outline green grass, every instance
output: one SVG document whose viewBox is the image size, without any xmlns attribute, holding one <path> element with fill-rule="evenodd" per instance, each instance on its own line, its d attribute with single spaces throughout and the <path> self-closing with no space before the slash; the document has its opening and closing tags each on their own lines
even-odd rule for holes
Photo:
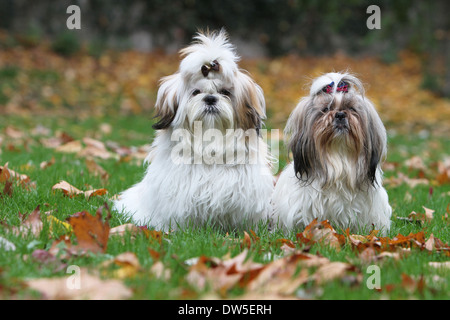
<svg viewBox="0 0 450 320">
<path fill-rule="evenodd" d="M 42 212 L 54 210 L 52 214 L 60 220 L 64 220 L 71 215 L 84 210 L 93 213 L 105 202 L 110 202 L 109 197 L 127 188 L 141 179 L 145 168 L 132 162 L 127 163 L 114 160 L 95 159 L 110 175 L 108 182 L 88 173 L 84 159 L 72 154 L 64 154 L 42 147 L 38 137 L 29 136 L 29 132 L 39 124 L 51 130 L 53 136 L 60 129 L 75 138 L 94 137 L 103 141 L 113 140 L 124 146 L 138 146 L 151 142 L 154 133 L 151 128 L 151 116 L 138 116 L 91 118 L 87 119 L 9 116 L 0 118 L 0 134 L 4 133 L 3 127 L 13 126 L 28 134 L 24 140 L 17 141 L 5 139 L 1 145 L 0 166 L 9 163 L 9 168 L 29 176 L 36 184 L 36 189 L 27 190 L 14 186 L 12 196 L 0 197 L 0 237 L 7 239 L 16 246 L 16 251 L 5 251 L 0 246 L 0 298 L 40 298 L 39 294 L 28 289 L 22 282 L 31 278 L 66 276 L 66 269 L 61 267 L 61 263 L 40 263 L 30 257 L 36 249 L 48 250 L 62 231 L 51 231 L 46 221 L 39 237 L 13 235 L 4 225 L 20 226 L 19 213 L 29 213 L 39 205 Z M 106 253 L 70 258 L 63 263 L 97 270 L 103 261 L 109 260 L 121 253 L 130 251 L 136 254 L 143 269 L 135 275 L 125 279 L 125 284 L 133 289 L 133 299 L 198 299 L 209 292 L 190 285 L 186 279 L 188 268 L 183 262 L 191 258 L 201 256 L 221 257 L 228 253 L 234 256 L 242 251 L 240 244 L 244 236 L 242 232 L 228 235 L 219 230 L 206 227 L 174 232 L 164 236 L 162 242 L 155 241 L 141 234 L 110 238 Z M 401 260 L 388 259 L 381 264 L 381 283 L 383 288 L 392 284 L 392 290 L 369 290 L 365 285 L 368 276 L 365 264 L 358 259 L 357 253 L 347 246 L 338 251 L 325 246 L 313 245 L 309 250 L 335 261 L 351 262 L 363 277 L 357 284 L 349 279 L 340 279 L 318 286 L 310 282 L 299 289 L 313 293 L 312 297 L 323 299 L 406 299 L 410 298 L 429 299 L 449 299 L 448 283 L 450 279 L 450 271 L 435 270 L 427 265 L 431 261 L 448 261 L 448 257 L 436 252 L 430 253 L 416 249 Z M 450 242 L 449 221 L 443 219 L 449 204 L 450 185 L 419 185 L 414 188 L 405 184 L 388 188 L 390 202 L 394 209 L 390 237 L 400 233 L 404 235 L 425 230 L 427 237 L 432 233 L 444 242 Z M 443 159 L 450 149 L 449 139 L 426 136 L 397 134 L 389 137 L 389 155 L 387 161 L 400 163 L 396 171 L 386 171 L 386 177 L 396 176 L 399 170 L 409 175 L 415 174 L 403 165 L 404 161 L 414 155 L 420 155 L 427 166 Z M 282 252 L 276 240 L 284 237 L 296 242 L 296 232 L 284 235 L 278 229 L 271 233 L 262 228 L 257 231 L 260 240 L 250 248 L 249 254 L 255 262 L 266 263 Z M 79 189 L 106 188 L 110 194 L 86 200 L 82 197 L 69 198 L 51 190 L 52 186 L 64 179 Z M 162 280 L 152 276 L 149 270 L 155 261 L 149 252 L 149 248 L 160 253 L 161 262 L 172 272 L 169 280 Z M 395 218 L 406 217 L 413 211 L 423 212 L 422 206 L 435 210 L 435 218 L 431 222 L 420 225 Z M 401 285 L 402 274 L 418 277 L 425 276 L 426 285 L 423 291 L 408 292 Z M 113 212 L 110 222 L 111 228 L 131 221 L 128 218 Z M 50 160 L 55 157 L 55 164 L 43 170 L 38 166 L 41 162 Z M 99 126 L 103 123 L 110 124 L 113 129 L 111 133 L 102 133 Z M 238 296 L 243 293 L 243 289 L 234 289 L 227 293 L 227 298 Z M 444 284 L 435 280 L 437 274 Z M 280 154 L 286 152 L 281 148 Z"/>
</svg>

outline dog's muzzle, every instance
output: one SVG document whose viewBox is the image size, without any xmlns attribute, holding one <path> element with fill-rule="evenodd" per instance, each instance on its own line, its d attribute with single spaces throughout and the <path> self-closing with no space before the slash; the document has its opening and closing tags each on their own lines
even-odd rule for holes
<svg viewBox="0 0 450 320">
<path fill-rule="evenodd" d="M 333 126 L 335 130 L 340 130 L 338 131 L 344 130 L 348 130 L 348 121 L 346 113 L 344 112 L 339 111 L 338 113 L 337 111 L 334 117 Z"/>
<path fill-rule="evenodd" d="M 218 98 L 213 95 L 208 95 L 204 97 L 203 100 L 205 103 L 205 110 L 204 112 L 208 114 L 214 113 L 218 113 L 218 109 L 216 105 Z"/>
</svg>

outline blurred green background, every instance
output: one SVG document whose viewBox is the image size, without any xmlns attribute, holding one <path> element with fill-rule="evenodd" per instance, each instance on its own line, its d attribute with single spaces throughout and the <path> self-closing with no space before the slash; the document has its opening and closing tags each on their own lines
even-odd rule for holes
<svg viewBox="0 0 450 320">
<path fill-rule="evenodd" d="M 87 44 L 90 54 L 99 55 L 107 48 L 122 49 L 134 49 L 147 52 L 158 50 L 172 54 L 189 42 L 193 34 L 199 29 L 225 27 L 233 37 L 233 41 L 239 48 L 239 53 L 245 57 L 273 57 L 290 54 L 309 55 L 330 55 L 340 52 L 350 55 L 374 55 L 388 63 L 397 62 L 399 51 L 407 49 L 421 55 L 423 70 L 422 87 L 447 98 L 450 94 L 449 45 L 450 41 L 449 22 L 450 2 L 446 0 L 422 1 L 399 0 L 363 1 L 349 0 L 345 1 L 315 0 L 262 0 L 246 1 L 224 0 L 138 0 L 120 1 L 98 0 L 43 0 L 39 1 L 23 0 L 1 0 L 0 5 L 0 28 L 16 36 L 0 42 L 3 47 L 19 42 L 31 46 L 44 39 L 51 39 L 53 49 L 63 55 L 71 55 Z M 66 21 L 69 16 L 66 12 L 67 6 L 75 4 L 81 8 L 81 30 L 67 30 Z M 381 30 L 369 30 L 365 24 L 370 15 L 366 11 L 369 5 L 378 5 L 381 11 Z"/>
</svg>

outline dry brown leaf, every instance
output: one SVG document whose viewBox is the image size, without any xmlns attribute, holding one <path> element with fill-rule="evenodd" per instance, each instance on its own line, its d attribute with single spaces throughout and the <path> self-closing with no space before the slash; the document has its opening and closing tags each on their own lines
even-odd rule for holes
<svg viewBox="0 0 450 320">
<path fill-rule="evenodd" d="M 437 164 L 438 170 L 438 174 L 436 178 L 437 181 L 439 185 L 447 184 L 450 183 L 450 157 L 446 157 L 443 162 L 439 161 Z"/>
<path fill-rule="evenodd" d="M 126 234 L 135 234 L 142 230 L 141 229 L 135 225 L 131 223 L 126 224 L 120 225 L 110 229 L 109 236 L 122 236 Z"/>
<path fill-rule="evenodd" d="M 7 196 L 12 197 L 13 187 L 13 183 L 10 181 L 5 181 L 5 185 L 1 194 L 0 195 L 1 198 L 3 195 Z"/>
<path fill-rule="evenodd" d="M 20 226 L 16 227 L 17 226 L 11 226 L 10 228 L 13 233 L 21 236 L 25 236 L 31 233 L 35 236 L 39 236 L 39 235 L 43 228 L 43 223 L 40 216 L 40 207 L 38 206 L 28 215 L 19 213 L 19 215 L 22 220 Z"/>
<path fill-rule="evenodd" d="M 439 269 L 446 270 L 450 270 L 450 261 L 447 261 L 443 262 L 429 262 L 428 265 L 434 268 Z"/>
<path fill-rule="evenodd" d="M 6 182 L 8 181 L 12 182 L 16 182 L 23 187 L 28 190 L 30 189 L 28 188 L 36 188 L 36 186 L 35 182 L 32 182 L 28 176 L 24 174 L 21 174 L 9 168 L 8 167 L 8 161 L 4 166 L 0 166 L 0 183 Z"/>
<path fill-rule="evenodd" d="M 316 271 L 313 276 L 314 280 L 319 284 L 321 284 L 337 279 L 342 278 L 346 275 L 348 271 L 353 270 L 353 268 L 350 264 L 342 262 L 330 262 L 319 267 Z"/>
<path fill-rule="evenodd" d="M 422 158 L 418 156 L 413 156 L 412 158 L 408 159 L 404 162 L 406 167 L 407 166 L 410 169 L 416 169 L 425 171 L 427 168 L 424 163 Z"/>
<path fill-rule="evenodd" d="M 251 239 L 249 235 L 245 230 L 244 232 L 244 237 L 241 243 L 241 249 L 245 248 L 249 249 L 251 246 Z"/>
<path fill-rule="evenodd" d="M 84 195 L 86 199 L 89 199 L 94 196 L 99 196 L 107 194 L 107 189 L 103 188 L 99 189 L 95 189 L 86 191 L 82 191 L 63 180 L 53 186 L 52 189 L 53 191 L 58 190 L 62 190 L 63 194 L 71 198 L 80 195 Z"/>
<path fill-rule="evenodd" d="M 85 191 L 83 192 L 87 200 L 94 196 L 101 196 L 107 194 L 107 189 L 103 188 L 99 189 L 97 189 Z"/>
<path fill-rule="evenodd" d="M 329 263 L 329 259 L 302 252 L 294 252 L 294 253 L 265 265 L 258 273 L 251 282 L 249 282 L 246 288 L 247 292 L 253 292 L 273 294 L 283 296 L 292 295 L 299 286 L 309 281 L 309 274 L 306 268 L 321 266 Z"/>
<path fill-rule="evenodd" d="M 392 176 L 392 177 L 383 180 L 383 182 L 392 187 L 398 186 L 404 183 L 408 185 L 409 187 L 413 188 L 420 184 L 427 185 L 431 182 L 427 179 L 423 178 L 410 178 L 401 172 L 398 172 L 397 177 Z"/>
<path fill-rule="evenodd" d="M 10 241 L 0 236 L 0 251 L 14 251 L 16 250 L 16 246 Z"/>
<path fill-rule="evenodd" d="M 418 280 L 404 273 L 402 273 L 401 278 L 402 276 L 402 280 L 401 287 L 410 293 L 413 293 L 417 291 L 420 293 L 422 293 L 425 287 L 425 281 L 423 275 L 420 276 Z"/>
<path fill-rule="evenodd" d="M 101 181 L 107 181 L 109 177 L 109 176 L 108 172 L 95 162 L 93 159 L 87 158 L 85 161 L 88 171 L 95 176 L 101 176 L 99 177 L 103 180 Z"/>
<path fill-rule="evenodd" d="M 199 257 L 196 262 L 192 265 L 186 278 L 188 282 L 197 287 L 203 289 L 208 285 L 214 290 L 224 295 L 231 288 L 240 283 L 242 286 L 253 278 L 254 274 L 259 272 L 264 266 L 251 260 L 245 261 L 248 251 L 244 250 L 243 252 L 233 258 L 225 257 L 222 259 L 214 258 L 210 258 L 203 256 Z"/>
<path fill-rule="evenodd" d="M 384 251 L 378 254 L 379 249 L 375 247 L 371 246 L 363 250 L 358 256 L 358 257 L 362 263 L 367 264 L 371 264 L 375 262 L 378 262 L 385 259 L 386 258 L 391 258 L 395 260 L 398 260 L 405 255 L 407 251 L 406 252 L 400 249 L 396 249 L 399 251 L 395 252 Z"/>
<path fill-rule="evenodd" d="M 12 139 L 21 139 L 25 137 L 25 133 L 19 129 L 16 128 L 12 126 L 7 126 L 4 131 L 7 136 Z"/>
<path fill-rule="evenodd" d="M 55 184 L 52 188 L 52 190 L 61 190 L 66 196 L 73 197 L 80 194 L 84 194 L 84 192 L 78 189 L 67 182 L 65 181 L 60 181 L 59 183 Z"/>
<path fill-rule="evenodd" d="M 435 238 L 433 234 L 431 234 L 428 240 L 425 242 L 424 247 L 426 249 L 429 251 L 434 251 L 436 248 L 436 242 Z"/>
<path fill-rule="evenodd" d="M 80 275 L 74 275 L 76 274 L 58 278 L 43 278 L 30 280 L 26 282 L 30 288 L 41 293 L 45 299 L 56 300 L 110 300 L 127 299 L 132 296 L 132 291 L 128 288 L 119 280 L 104 280 L 97 276 L 89 274 L 89 272 L 85 269 L 80 269 Z M 74 277 L 79 276 L 79 288 L 75 285 L 71 284 L 75 282 Z"/>
<path fill-rule="evenodd" d="M 107 273 L 115 278 L 123 279 L 135 276 L 141 270 L 141 266 L 137 257 L 135 253 L 131 252 L 125 252 L 120 254 L 114 258 L 106 261 L 102 263 L 102 268 L 107 268 L 113 266 L 118 267 L 114 270 Z"/>
<path fill-rule="evenodd" d="M 167 281 L 169 280 L 171 276 L 171 272 L 170 269 L 165 268 L 165 267 L 161 261 L 156 261 L 152 266 L 150 269 L 150 272 L 157 278 Z"/>
<path fill-rule="evenodd" d="M 55 158 L 53 157 L 52 156 L 51 160 L 47 161 L 44 161 L 40 163 L 40 169 L 45 169 L 51 166 L 55 163 Z"/>
<path fill-rule="evenodd" d="M 307 269 L 302 269 L 298 272 L 297 272 L 299 265 L 292 259 L 287 257 L 285 258 L 279 259 L 269 264 L 264 268 L 259 273 L 247 286 L 247 292 L 254 292 L 275 294 L 284 295 L 292 295 L 299 286 L 305 283 L 309 280 L 309 274 Z"/>
<path fill-rule="evenodd" d="M 317 217 L 306 227 L 302 233 L 297 234 L 297 240 L 302 243 L 307 244 L 312 244 L 317 243 L 333 247 L 337 250 L 340 250 L 341 246 L 346 242 L 344 236 L 338 234 L 329 223 L 329 221 L 327 220 L 321 222 L 317 222 Z"/>
<path fill-rule="evenodd" d="M 73 140 L 75 141 L 71 141 L 59 146 L 57 146 L 55 150 L 58 152 L 67 153 L 77 153 L 79 152 L 84 148 L 79 140 Z"/>
<path fill-rule="evenodd" d="M 88 137 L 84 137 L 83 142 L 87 146 L 78 151 L 78 156 L 83 157 L 95 157 L 103 159 L 109 159 L 113 157 L 113 156 L 106 148 L 105 144 L 103 142 Z"/>
<path fill-rule="evenodd" d="M 79 250 L 83 252 L 86 251 L 90 251 L 94 253 L 104 252 L 106 251 L 109 234 L 109 225 L 108 221 L 110 217 L 110 213 L 108 208 L 107 216 L 105 221 L 103 221 L 101 210 L 101 207 L 97 212 L 95 216 L 93 216 L 89 213 L 85 211 L 76 213 L 67 219 L 73 230 L 79 244 L 71 249 Z"/>
<path fill-rule="evenodd" d="M 410 219 L 410 221 L 416 221 L 422 223 L 422 224 L 428 222 L 428 223 L 432 221 L 433 219 L 435 210 L 430 209 L 423 206 L 422 206 L 425 211 L 425 213 L 417 213 L 414 211 L 409 214 L 408 219 Z"/>
</svg>

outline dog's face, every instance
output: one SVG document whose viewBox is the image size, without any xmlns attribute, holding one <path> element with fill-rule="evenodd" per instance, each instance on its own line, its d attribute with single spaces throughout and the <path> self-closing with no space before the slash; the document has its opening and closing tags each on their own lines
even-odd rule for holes
<svg viewBox="0 0 450 320">
<path fill-rule="evenodd" d="M 188 95 L 183 99 L 186 99 L 186 120 L 189 128 L 193 127 L 194 121 L 202 121 L 205 128 L 212 128 L 225 129 L 234 127 L 234 114 L 233 105 L 236 105 L 235 91 L 232 83 L 223 80 L 226 79 L 212 79 L 202 78 L 191 84 L 189 89 L 187 89 Z"/>
<path fill-rule="evenodd" d="M 265 114 L 265 102 L 262 90 L 248 75 L 238 69 L 237 62 L 239 60 L 232 45 L 228 41 L 226 33 L 223 31 L 209 34 L 199 34 L 194 38 L 196 42 L 181 51 L 183 58 L 177 73 L 162 79 L 155 106 L 159 120 L 154 126 L 155 129 L 182 128 L 192 130 L 195 121 L 201 121 L 204 128 L 215 128 L 220 130 L 233 129 L 259 129 Z"/>
<path fill-rule="evenodd" d="M 315 80 L 312 85 L 310 95 L 302 99 L 289 118 L 286 130 L 291 136 L 289 147 L 293 154 L 295 171 L 298 178 L 304 181 L 319 179 L 325 185 L 333 183 L 344 175 L 351 175 L 346 177 L 354 187 L 360 187 L 365 184 L 374 184 L 376 170 L 386 151 L 386 133 L 383 125 L 371 102 L 363 96 L 364 91 L 361 82 L 356 78 L 348 74 L 330 73 Z M 350 168 L 354 171 L 349 173 Z"/>
</svg>

